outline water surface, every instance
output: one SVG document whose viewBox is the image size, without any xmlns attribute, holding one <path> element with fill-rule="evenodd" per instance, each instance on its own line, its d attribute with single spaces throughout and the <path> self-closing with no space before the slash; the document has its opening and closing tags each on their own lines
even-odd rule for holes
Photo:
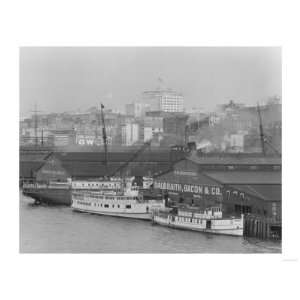
<svg viewBox="0 0 300 300">
<path fill-rule="evenodd" d="M 151 225 L 151 222 L 145 221 L 81 213 L 73 211 L 70 207 L 60 206 L 33 206 L 33 199 L 20 195 L 20 252 L 25 253 L 281 253 L 281 244 L 274 242 L 262 242 L 255 239 L 247 240 L 241 237 L 234 237 L 208 234 L 196 232 L 173 229 L 156 225 Z"/>
</svg>

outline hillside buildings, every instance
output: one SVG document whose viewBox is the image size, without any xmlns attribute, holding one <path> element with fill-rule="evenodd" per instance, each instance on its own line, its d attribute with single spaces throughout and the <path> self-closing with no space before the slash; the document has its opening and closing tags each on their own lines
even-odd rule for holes
<svg viewBox="0 0 300 300">
<path fill-rule="evenodd" d="M 122 145 L 128 146 L 132 146 L 133 145 L 139 141 L 139 124 L 135 123 L 128 123 L 122 126 Z"/>
<path fill-rule="evenodd" d="M 216 110 L 209 113 L 200 108 L 185 110 L 183 95 L 171 89 L 160 87 L 154 90 L 142 92 L 136 101 L 125 105 L 125 113 L 118 113 L 106 107 L 104 112 L 107 141 L 108 145 L 127 146 L 140 145 L 150 140 L 153 147 L 185 146 L 192 143 L 194 148 L 202 152 L 230 152 L 234 153 L 249 152 L 261 152 L 261 145 L 257 107 L 256 105 L 248 106 L 231 100 L 227 103 L 217 106 Z M 44 114 L 20 121 L 20 145 L 37 145 L 66 146 L 70 145 L 85 146 L 103 146 L 103 131 L 99 108 L 91 107 L 87 111 Z M 273 97 L 260 106 L 263 123 L 264 134 L 270 143 L 281 153 L 281 105 L 279 97 Z M 267 148 L 267 152 L 274 151 L 270 148 Z"/>
</svg>

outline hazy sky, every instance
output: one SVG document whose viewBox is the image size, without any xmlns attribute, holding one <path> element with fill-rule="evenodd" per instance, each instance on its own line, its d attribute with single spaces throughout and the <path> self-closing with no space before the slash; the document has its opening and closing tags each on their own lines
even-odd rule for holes
<svg viewBox="0 0 300 300">
<path fill-rule="evenodd" d="M 20 48 L 20 111 L 21 117 L 29 115 L 35 103 L 44 113 L 69 111 L 81 108 L 83 110 L 96 105 L 101 101 L 108 107 L 123 109 L 125 104 L 137 99 L 142 91 L 156 89 L 159 77 L 163 79 L 166 86 L 184 94 L 186 108 L 201 107 L 205 109 L 213 109 L 215 105 L 233 100 L 249 104 L 264 100 L 270 96 L 277 95 L 281 97 L 281 48 L 239 47 L 232 48 L 216 47 L 212 48 L 182 47 L 74 47 L 68 48 L 60 47 L 28 48 Z"/>
</svg>

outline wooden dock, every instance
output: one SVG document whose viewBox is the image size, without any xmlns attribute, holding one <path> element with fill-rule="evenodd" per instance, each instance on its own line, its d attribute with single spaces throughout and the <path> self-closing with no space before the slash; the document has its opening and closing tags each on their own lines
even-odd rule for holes
<svg viewBox="0 0 300 300">
<path fill-rule="evenodd" d="M 281 230 L 282 226 L 281 221 L 275 220 L 274 218 L 270 218 L 256 215 L 248 214 L 244 216 L 244 236 L 247 237 L 253 237 L 264 240 L 272 239 L 275 240 L 281 240 Z"/>
</svg>

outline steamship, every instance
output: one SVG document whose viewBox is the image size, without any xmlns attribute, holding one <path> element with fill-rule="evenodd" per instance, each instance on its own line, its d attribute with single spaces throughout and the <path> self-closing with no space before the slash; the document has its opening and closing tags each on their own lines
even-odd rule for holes
<svg viewBox="0 0 300 300">
<path fill-rule="evenodd" d="M 153 210 L 161 209 L 165 206 L 163 198 L 155 198 L 154 196 L 147 199 L 147 197 L 140 192 L 138 187 L 132 185 L 132 179 L 128 178 L 127 180 L 120 181 L 121 189 L 103 189 L 96 191 L 88 190 L 82 191 L 76 190 L 72 190 L 72 203 L 71 207 L 76 211 L 92 213 L 96 214 L 113 216 L 129 218 L 151 220 Z"/>
<path fill-rule="evenodd" d="M 71 189 L 72 187 L 71 182 L 59 182 L 52 181 L 45 183 L 40 182 L 28 183 L 22 183 L 22 192 L 24 195 L 34 199 L 36 205 L 37 204 L 44 203 L 52 205 L 71 205 Z"/>
<path fill-rule="evenodd" d="M 212 207 L 201 211 L 195 208 L 190 207 L 190 208 L 184 207 L 186 208 L 172 208 L 158 209 L 153 211 L 152 218 L 153 223 L 168 227 L 209 233 L 236 236 L 243 236 L 243 228 L 244 224 L 243 215 L 239 218 L 231 217 L 223 218 L 221 208 L 217 207 Z"/>
</svg>

